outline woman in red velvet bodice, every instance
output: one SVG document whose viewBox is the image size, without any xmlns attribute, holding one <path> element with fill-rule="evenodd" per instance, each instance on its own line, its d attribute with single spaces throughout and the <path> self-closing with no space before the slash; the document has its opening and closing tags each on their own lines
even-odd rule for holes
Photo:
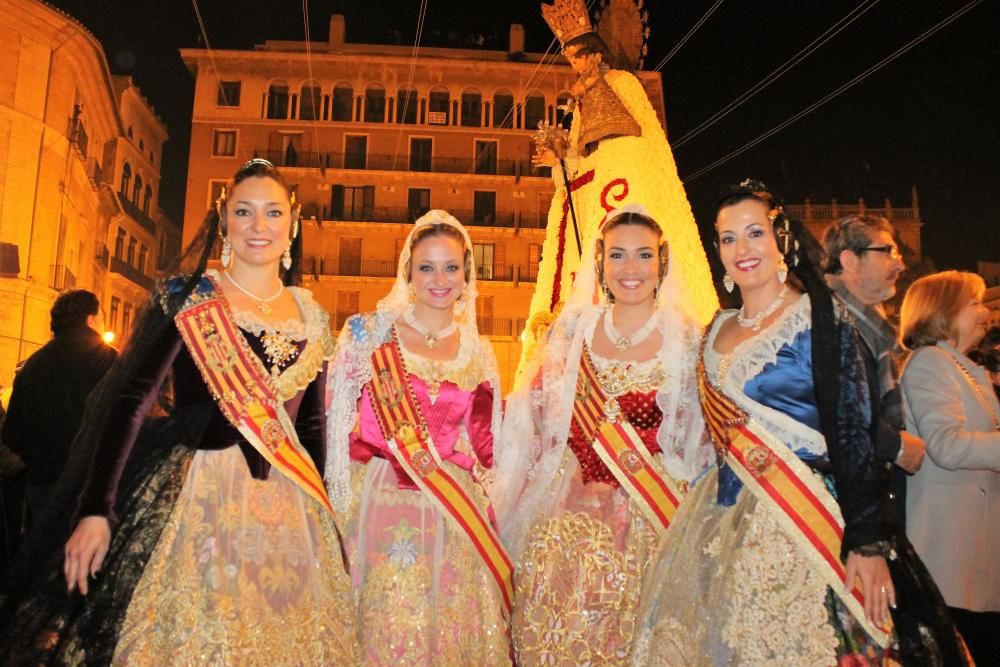
<svg viewBox="0 0 1000 667">
<path fill-rule="evenodd" d="M 627 207 L 609 213 L 573 287 L 573 295 L 535 353 L 533 379 L 508 397 L 498 470 L 498 522 L 517 569 L 512 635 L 519 664 L 627 664 L 632 647 L 634 620 L 647 567 L 667 527 L 658 512 L 666 507 L 650 503 L 635 472 L 640 464 L 648 466 L 642 478 L 671 489 L 676 498 L 710 458 L 693 379 L 699 329 L 678 300 L 680 276 L 668 272 L 668 247 L 659 226 L 641 207 Z M 616 440 L 626 447 L 612 451 L 607 444 Z"/>
</svg>

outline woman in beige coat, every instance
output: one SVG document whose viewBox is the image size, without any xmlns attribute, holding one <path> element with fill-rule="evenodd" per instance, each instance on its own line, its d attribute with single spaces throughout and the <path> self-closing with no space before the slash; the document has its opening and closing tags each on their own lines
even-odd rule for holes
<svg viewBox="0 0 1000 667">
<path fill-rule="evenodd" d="M 913 351 L 901 378 L 907 409 L 907 429 L 927 441 L 927 459 L 908 487 L 907 529 L 914 546 L 934 577 L 977 664 L 989 664 L 1000 655 L 1000 405 L 984 370 L 965 356 L 985 334 L 988 310 L 981 304 L 986 285 L 978 275 L 947 270 L 917 280 L 904 297 L 901 312 L 901 336 L 904 347 Z"/>
</svg>

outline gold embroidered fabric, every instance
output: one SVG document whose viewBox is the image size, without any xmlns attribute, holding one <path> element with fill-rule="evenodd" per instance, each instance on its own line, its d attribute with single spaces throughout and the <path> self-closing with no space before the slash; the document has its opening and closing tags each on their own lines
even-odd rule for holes
<svg viewBox="0 0 1000 667">
<path fill-rule="evenodd" d="M 349 578 L 341 561 L 339 540 L 331 517 L 282 475 L 272 475 L 266 480 L 251 479 L 239 448 L 198 452 L 194 455 L 182 493 L 133 595 L 119 637 L 113 663 L 133 665 L 195 664 L 358 665 L 358 650 Z"/>
<path fill-rule="evenodd" d="M 352 504 L 344 533 L 356 599 L 364 665 L 483 666 L 510 665 L 508 636 L 498 588 L 467 535 L 456 528 L 420 490 L 400 489 L 390 466 L 384 459 L 372 459 L 368 464 L 352 464 Z M 467 472 L 447 462 L 443 464 L 484 514 L 489 500 Z"/>
<path fill-rule="evenodd" d="M 625 136 L 638 137 L 642 135 L 642 129 L 616 94 L 602 74 L 599 74 L 589 85 L 583 96 L 581 104 L 581 124 L 579 138 L 579 146 L 583 149 L 580 154 L 587 155 L 586 147 L 609 138 Z"/>
<path fill-rule="evenodd" d="M 566 511 L 535 525 L 517 567 L 515 602 L 512 630 L 519 665 L 624 665 L 630 658 L 639 598 L 651 556 L 657 545 L 656 533 L 621 488 L 592 482 L 573 495 L 579 502 L 566 506 Z"/>
<path fill-rule="evenodd" d="M 448 381 L 454 384 L 463 391 L 471 391 L 487 378 L 487 370 L 479 356 L 474 354 L 475 346 L 471 345 L 459 345 L 459 352 L 455 359 L 446 361 L 432 360 L 417 354 L 407 349 L 404 344 L 399 344 L 408 371 L 420 377 L 430 384 Z"/>
<path fill-rule="evenodd" d="M 639 618 L 635 665 L 808 665 L 835 667 L 839 664 L 881 665 L 881 655 L 868 656 L 874 648 L 861 642 L 862 649 L 852 644 L 860 626 L 842 605 L 832 612 L 827 586 L 778 523 L 771 510 L 744 489 L 732 507 L 717 504 L 718 473 L 713 469 L 692 488 L 666 538 L 645 592 Z M 848 657 L 859 661 L 839 662 Z"/>
</svg>

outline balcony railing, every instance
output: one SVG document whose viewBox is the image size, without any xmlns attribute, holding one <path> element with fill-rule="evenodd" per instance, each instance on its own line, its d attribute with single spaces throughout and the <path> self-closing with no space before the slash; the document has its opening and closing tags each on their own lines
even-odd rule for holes
<svg viewBox="0 0 1000 667">
<path fill-rule="evenodd" d="M 400 171 L 510 176 L 519 175 L 529 176 L 538 175 L 533 171 L 529 160 L 477 160 L 473 158 L 434 157 L 429 159 L 400 155 L 324 152 L 264 149 L 255 151 L 254 156 L 265 158 L 279 167 Z"/>
<path fill-rule="evenodd" d="M 362 259 L 358 257 L 331 257 L 305 256 L 302 261 L 302 270 L 304 274 L 311 274 L 316 277 L 323 276 L 391 278 L 396 277 L 397 259 Z M 535 282 L 537 278 L 537 266 L 498 264 L 477 266 L 477 279 L 483 281 L 512 282 Z"/>
<path fill-rule="evenodd" d="M 82 157 L 87 157 L 88 137 L 82 118 L 76 117 L 70 119 L 69 130 L 69 140 Z"/>
<path fill-rule="evenodd" d="M 303 217 L 308 218 L 314 216 L 325 221 L 360 222 L 411 223 L 422 215 L 427 210 L 404 207 L 362 206 L 340 211 L 331 211 L 328 207 L 306 202 L 303 206 Z M 450 213 L 466 226 L 483 227 L 524 228 L 536 229 L 544 228 L 547 218 L 547 213 L 526 213 L 504 210 L 489 212 L 479 212 L 469 209 L 448 209 Z"/>
<path fill-rule="evenodd" d="M 145 229 L 152 234 L 156 235 L 156 223 L 138 206 L 131 201 L 123 194 L 119 192 L 119 199 L 126 214 L 134 219 Z"/>
<path fill-rule="evenodd" d="M 102 171 L 101 166 L 97 159 L 93 157 L 88 157 L 84 162 L 84 168 L 88 178 L 92 186 L 96 191 L 99 188 L 102 181 Z"/>
<path fill-rule="evenodd" d="M 108 247 L 104 243 L 98 242 L 95 254 L 95 261 L 98 266 L 103 269 L 108 269 L 110 255 Z"/>
<path fill-rule="evenodd" d="M 155 283 L 154 279 L 147 276 L 136 269 L 120 258 L 112 256 L 111 259 L 111 269 L 112 273 L 120 274 L 146 290 L 151 291 L 155 287 Z"/>
</svg>

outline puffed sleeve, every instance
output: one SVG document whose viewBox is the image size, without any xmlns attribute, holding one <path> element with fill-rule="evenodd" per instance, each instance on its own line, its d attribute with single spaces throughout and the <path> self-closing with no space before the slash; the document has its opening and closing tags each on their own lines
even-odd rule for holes
<svg viewBox="0 0 1000 667">
<path fill-rule="evenodd" d="M 849 552 L 863 546 L 885 541 L 889 538 L 882 520 L 888 481 L 885 466 L 879 464 L 875 441 L 872 435 L 872 400 L 864 361 L 855 329 L 842 321 L 838 327 L 839 347 L 841 351 L 840 398 L 837 413 L 837 443 L 829 452 L 835 481 L 837 499 L 842 511 L 845 524 L 841 557 L 845 559 Z"/>
<path fill-rule="evenodd" d="M 81 499 L 78 515 L 82 517 L 96 515 L 103 516 L 117 522 L 113 509 L 120 479 L 144 420 L 157 398 L 162 385 L 183 344 L 178 331 L 172 323 L 164 321 L 168 318 L 154 303 L 145 316 L 162 320 L 157 328 L 159 339 L 149 346 L 145 359 L 139 361 L 133 376 L 128 380 L 106 419 L 97 444 Z M 129 354 L 122 356 L 118 363 L 130 363 Z"/>
<path fill-rule="evenodd" d="M 324 364 L 321 370 L 305 390 L 298 411 L 295 424 L 301 445 L 310 455 L 318 471 L 324 471 L 326 462 L 326 423 L 325 392 L 327 372 L 327 364 Z"/>
<path fill-rule="evenodd" d="M 474 389 L 465 418 L 470 443 L 481 465 L 486 468 L 492 468 L 494 460 L 494 439 L 492 429 L 494 390 L 492 384 L 488 381 L 484 381 Z"/>
<path fill-rule="evenodd" d="M 902 378 L 903 390 L 909 410 L 908 423 L 926 443 L 927 454 L 936 465 L 949 470 L 970 469 L 985 469 L 1000 470 L 1000 431 L 972 431 L 965 429 L 966 417 L 961 384 L 966 381 L 960 374 L 948 352 L 934 347 L 926 347 L 915 352 L 906 366 Z"/>
</svg>

